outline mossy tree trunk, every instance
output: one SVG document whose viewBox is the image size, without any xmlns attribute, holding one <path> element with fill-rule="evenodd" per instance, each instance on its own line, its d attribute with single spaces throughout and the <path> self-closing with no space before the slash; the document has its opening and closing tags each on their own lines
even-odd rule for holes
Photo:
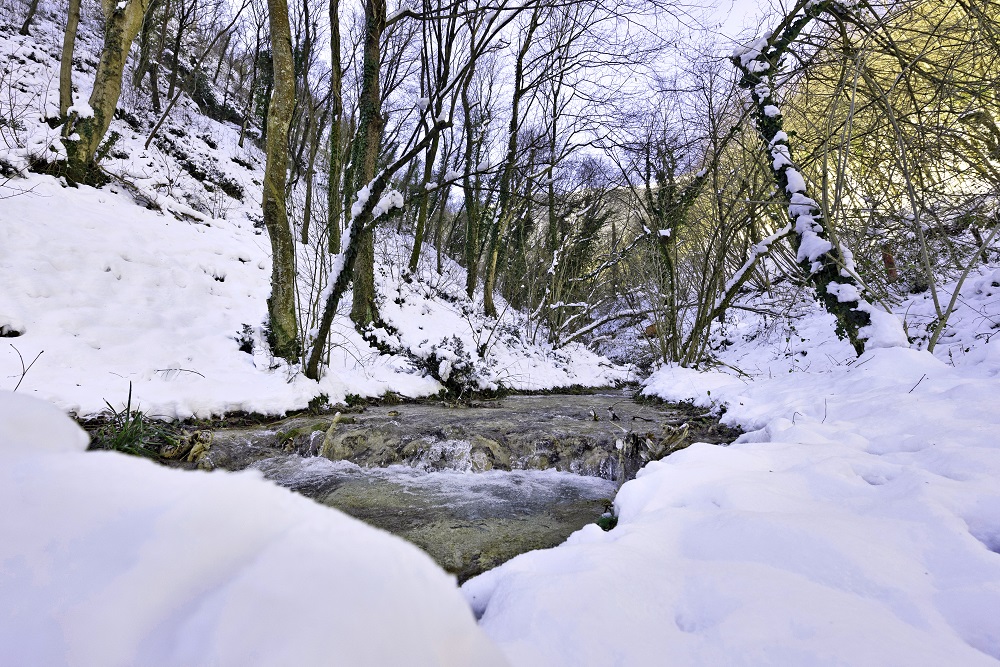
<svg viewBox="0 0 1000 667">
<path fill-rule="evenodd" d="M 361 92 L 358 103 L 359 113 L 358 131 L 354 141 L 352 155 L 352 193 L 358 193 L 374 178 L 384 125 L 384 120 L 381 114 L 381 99 L 380 80 L 381 58 L 380 44 L 386 21 L 386 0 L 366 0 Z M 375 321 L 378 316 L 375 300 L 374 265 L 374 229 L 366 224 L 360 236 L 353 277 L 353 300 L 351 316 L 356 326 L 360 329 Z"/>
<path fill-rule="evenodd" d="M 271 338 L 270 342 L 273 354 L 294 364 L 300 353 L 295 302 L 295 251 L 294 240 L 288 221 L 285 196 L 288 160 L 287 138 L 295 101 L 295 78 L 287 0 L 268 0 L 269 16 L 272 46 L 272 65 L 274 81 L 267 120 L 266 161 L 263 201 L 264 222 L 271 241 L 272 257 L 271 293 L 268 304 Z"/>
<path fill-rule="evenodd" d="M 112 0 L 101 0 L 105 18 L 105 38 L 89 103 L 92 114 L 73 113 L 67 122 L 71 124 L 64 142 L 68 159 L 67 175 L 74 180 L 82 182 L 97 180 L 97 152 L 112 120 L 121 92 L 124 69 L 131 45 L 138 33 L 151 0 L 128 0 L 117 4 Z M 63 64 L 65 67 L 65 47 Z M 61 101 L 64 96 L 61 90 Z"/>
</svg>

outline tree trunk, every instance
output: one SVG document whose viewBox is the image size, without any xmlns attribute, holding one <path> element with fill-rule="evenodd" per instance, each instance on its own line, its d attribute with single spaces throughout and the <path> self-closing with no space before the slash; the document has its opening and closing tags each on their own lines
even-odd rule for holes
<svg viewBox="0 0 1000 667">
<path fill-rule="evenodd" d="M 329 144 L 329 162 L 327 199 L 328 215 L 328 247 L 330 253 L 338 253 L 341 249 L 341 216 L 343 199 L 342 184 L 344 149 L 342 145 L 343 117 L 341 46 L 339 18 L 339 0 L 330 0 L 329 8 L 331 25 L 330 37 L 331 45 L 331 124 Z"/>
<path fill-rule="evenodd" d="M 540 10 L 536 8 L 518 54 L 515 66 L 514 85 L 512 97 L 507 150 L 499 186 L 498 203 L 498 214 L 496 223 L 491 229 L 484 271 L 484 312 L 489 317 L 497 317 L 497 312 L 494 302 L 493 293 L 496 282 L 500 243 L 512 218 L 514 199 L 512 191 L 514 173 L 518 155 L 518 135 L 520 127 L 520 103 L 525 92 L 524 81 L 524 65 L 534 34 L 540 23 Z"/>
<path fill-rule="evenodd" d="M 20 29 L 20 35 L 27 36 L 29 32 L 30 25 L 37 10 L 38 4 L 38 0 L 31 0 L 26 17 Z"/>
<path fill-rule="evenodd" d="M 149 76 L 152 110 L 158 114 L 162 111 L 159 90 L 159 70 L 160 62 L 165 48 L 168 28 L 172 9 L 171 0 L 165 0 L 156 51 L 149 65 Z"/>
<path fill-rule="evenodd" d="M 112 0 L 104 0 L 103 5 L 105 16 L 105 39 L 89 103 L 92 114 L 73 114 L 68 136 L 64 141 L 67 150 L 68 160 L 67 176 L 83 183 L 92 180 L 96 175 L 96 154 L 113 117 L 121 92 L 124 69 L 130 48 L 141 27 L 145 13 L 152 0 L 128 0 L 123 7 Z"/>
<path fill-rule="evenodd" d="M 60 117 L 65 123 L 68 110 L 73 105 L 72 80 L 72 62 L 76 35 L 79 21 L 81 0 L 69 0 L 67 24 L 65 29 L 63 46 L 60 65 Z M 68 123 L 64 129 L 70 128 Z"/>
<path fill-rule="evenodd" d="M 301 243 L 306 246 L 309 242 L 309 233 L 311 224 L 313 204 L 313 198 L 312 194 L 315 171 L 315 163 L 322 135 L 322 129 L 325 125 L 330 110 L 326 110 L 320 118 L 319 122 L 314 124 L 313 136 L 310 145 L 306 172 L 305 177 L 306 186 L 302 227 L 301 232 Z"/>
<path fill-rule="evenodd" d="M 464 254 L 467 273 L 466 292 L 470 300 L 474 299 L 475 292 L 478 281 L 478 267 L 480 247 L 480 223 L 478 193 L 473 181 L 474 177 L 476 146 L 474 125 L 471 121 L 472 105 L 469 99 L 468 90 L 472 77 L 471 71 L 463 86 L 461 95 L 465 120 L 466 161 L 463 180 L 466 216 L 466 228 Z M 443 243 L 441 238 L 438 239 L 439 248 Z"/>
<path fill-rule="evenodd" d="M 153 56 L 152 51 L 154 47 L 152 43 L 154 23 L 154 15 L 158 8 L 159 0 L 152 0 L 144 18 L 139 37 L 139 56 L 133 70 L 132 79 L 132 86 L 138 88 L 142 80 L 145 75 Z"/>
<path fill-rule="evenodd" d="M 220 50 L 219 56 L 213 76 L 213 83 L 217 83 L 220 72 L 223 64 L 226 59 L 226 56 L 229 49 L 233 33 L 227 32 Z"/>
<path fill-rule="evenodd" d="M 168 88 L 167 99 L 173 98 L 179 75 L 180 63 L 180 53 L 182 46 L 184 32 L 190 23 L 191 16 L 195 12 L 197 4 L 197 0 L 191 0 L 191 4 L 181 7 L 181 11 L 177 14 L 177 27 L 174 40 L 172 59 L 172 66 L 168 84 Z"/>
<path fill-rule="evenodd" d="M 410 274 L 416 274 L 429 211 L 430 194 L 424 187 L 420 194 L 419 205 L 413 245 L 408 267 Z M 433 167 L 438 147 L 438 141 L 436 137 L 425 155 L 423 183 L 428 184 L 433 176 Z"/>
<path fill-rule="evenodd" d="M 358 100 L 359 116 L 358 132 L 354 142 L 352 159 L 353 171 L 353 192 L 357 193 L 374 178 L 384 123 L 381 113 L 380 72 L 381 62 L 380 42 L 386 19 L 386 9 L 385 0 L 365 0 L 366 27 L 364 37 L 361 93 Z M 374 262 L 374 231 L 369 225 L 362 233 L 353 278 L 354 289 L 351 317 L 357 327 L 365 327 L 377 318 L 377 307 L 375 301 Z"/>
<path fill-rule="evenodd" d="M 257 84 L 260 54 L 262 41 L 262 26 L 258 25 L 256 33 L 256 39 L 251 69 L 251 76 L 250 83 L 247 95 L 247 101 L 240 133 L 238 141 L 238 147 L 243 148 L 246 132 L 249 126 L 254 107 L 255 95 Z"/>
<path fill-rule="evenodd" d="M 290 363 L 297 361 L 299 353 L 298 331 L 295 304 L 295 246 L 288 220 L 285 197 L 288 157 L 287 137 L 295 99 L 295 78 L 287 0 L 268 0 L 272 48 L 273 89 L 267 121 L 266 162 L 264 183 L 263 210 L 264 222 L 271 241 L 272 257 L 271 295 L 268 302 L 272 352 Z"/>
</svg>

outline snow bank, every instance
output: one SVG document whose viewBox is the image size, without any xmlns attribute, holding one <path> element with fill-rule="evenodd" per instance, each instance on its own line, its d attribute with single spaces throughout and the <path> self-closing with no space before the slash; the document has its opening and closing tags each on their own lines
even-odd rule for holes
<svg viewBox="0 0 1000 667">
<path fill-rule="evenodd" d="M 262 480 L 259 473 L 206 473 L 169 470 L 144 460 L 108 452 L 84 452 L 88 437 L 56 408 L 32 398 L 0 392 L 0 590 L 5 610 L 0 616 L 1 663 L 15 665 L 391 665 L 498 665 L 504 662 L 478 628 L 451 578 L 414 546 Z"/>
<path fill-rule="evenodd" d="M 871 351 L 849 365 L 830 362 L 812 371 L 739 379 L 728 373 L 665 368 L 648 380 L 646 393 L 728 408 L 723 421 L 749 431 L 730 447 L 697 444 L 647 467 L 621 489 L 615 502 L 619 525 L 607 534 L 595 526 L 586 527 L 556 549 L 525 554 L 465 584 L 464 590 L 487 632 L 517 665 L 795 664 L 986 665 L 1000 659 L 1000 495 L 1000 400 L 992 367 L 953 368 L 925 352 L 896 348 Z"/>
</svg>

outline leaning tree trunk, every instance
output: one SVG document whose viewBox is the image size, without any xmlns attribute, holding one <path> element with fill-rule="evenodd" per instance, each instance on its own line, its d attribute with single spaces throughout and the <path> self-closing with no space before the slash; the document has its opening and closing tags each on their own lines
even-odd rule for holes
<svg viewBox="0 0 1000 667">
<path fill-rule="evenodd" d="M 295 246 L 287 215 L 285 194 L 288 160 L 287 137 L 295 100 L 295 78 L 287 0 L 268 0 L 272 50 L 273 86 L 267 122 L 266 163 L 263 191 L 263 210 L 264 222 L 271 241 L 272 255 L 271 295 L 267 302 L 271 334 L 270 343 L 273 354 L 294 364 L 300 354 L 295 303 Z"/>
<path fill-rule="evenodd" d="M 113 0 L 103 0 L 102 5 L 105 17 L 105 39 L 89 103 L 89 109 L 74 110 L 68 121 L 71 125 L 63 142 L 68 156 L 67 176 L 76 181 L 86 182 L 94 180 L 97 175 L 97 152 L 113 117 L 121 93 L 124 68 L 132 44 L 142 25 L 144 16 L 152 0 L 128 0 L 116 4 Z M 61 90 L 61 102 L 64 95 Z"/>
<path fill-rule="evenodd" d="M 26 17 L 20 29 L 19 34 L 23 36 L 29 35 L 30 26 L 38 7 L 38 0 L 31 0 Z"/>
<path fill-rule="evenodd" d="M 775 94 L 773 74 L 777 73 L 780 63 L 802 31 L 813 19 L 823 12 L 841 10 L 841 6 L 833 0 L 800 0 L 772 36 L 757 40 L 745 49 L 734 54 L 731 60 L 742 74 L 740 85 L 750 91 L 753 102 L 757 127 L 765 148 L 769 151 L 772 174 L 782 196 L 787 203 L 792 225 L 797 260 L 827 311 L 836 317 L 836 333 L 849 341 L 859 355 L 863 352 L 868 331 L 862 331 L 871 324 L 873 308 L 861 295 L 860 286 L 850 271 L 841 249 L 831 242 L 823 215 L 816 201 L 807 197 L 805 180 L 794 164 L 788 134 L 783 131 L 782 118 Z"/>
</svg>

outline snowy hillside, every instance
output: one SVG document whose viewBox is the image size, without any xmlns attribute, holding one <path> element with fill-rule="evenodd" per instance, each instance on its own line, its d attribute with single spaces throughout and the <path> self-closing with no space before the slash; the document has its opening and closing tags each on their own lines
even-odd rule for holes
<svg viewBox="0 0 1000 667">
<path fill-rule="evenodd" d="M 11 88 L 21 123 L 0 161 L 23 172 L 0 186 L 0 285 L 0 329 L 10 344 L 0 351 L 0 387 L 11 390 L 20 382 L 22 367 L 38 357 L 18 391 L 50 400 L 67 411 L 86 417 L 125 403 L 131 382 L 134 401 L 148 414 L 164 418 L 204 417 L 237 411 L 277 414 L 304 407 L 320 394 L 337 404 L 350 395 L 379 396 L 391 391 L 409 397 L 434 395 L 442 389 L 441 363 L 473 362 L 465 370 L 479 387 L 536 390 L 575 385 L 604 387 L 630 378 L 628 371 L 574 343 L 560 350 L 527 341 L 522 314 L 502 306 L 500 321 L 488 321 L 464 294 L 464 270 L 448 258 L 442 275 L 427 261 L 414 281 L 404 282 L 399 272 L 412 239 L 385 231 L 376 256 L 384 319 L 397 330 L 383 337 L 398 354 L 381 355 L 356 333 L 344 307 L 333 325 L 334 350 L 326 376 L 317 384 L 268 354 L 261 327 L 270 290 L 270 247 L 259 222 L 263 156 L 250 140 L 238 147 L 239 127 L 207 118 L 185 96 L 147 150 L 143 144 L 155 118 L 142 105 L 112 122 L 111 131 L 120 134 L 106 169 L 115 177 L 106 188 L 67 187 L 65 181 L 24 171 L 41 150 L 58 157 L 59 135 L 46 124 L 58 95 L 58 30 L 53 22 L 42 20 L 31 36 L 0 35 L 0 61 L 16 82 Z M 95 59 L 85 52 L 79 59 L 85 74 Z"/>
</svg>

